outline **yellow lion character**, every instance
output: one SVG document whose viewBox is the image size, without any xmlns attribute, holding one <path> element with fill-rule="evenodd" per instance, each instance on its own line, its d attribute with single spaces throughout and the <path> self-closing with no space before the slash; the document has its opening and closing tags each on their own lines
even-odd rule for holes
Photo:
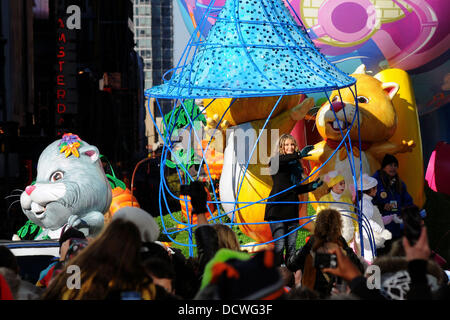
<svg viewBox="0 0 450 320">
<path fill-rule="evenodd" d="M 311 161 L 312 167 L 318 168 L 323 165 L 321 169 L 317 170 L 313 178 L 317 175 L 322 176 L 332 171 L 339 171 L 343 175 L 348 186 L 353 185 L 353 176 L 360 177 L 360 160 L 362 165 L 362 173 L 372 174 L 379 168 L 382 159 L 386 153 L 393 154 L 411 152 L 415 146 L 415 140 L 402 140 L 401 144 L 391 140 L 397 128 L 398 118 L 392 100 L 399 90 L 399 84 L 395 82 L 383 82 L 365 73 L 365 65 L 360 65 L 352 75 L 356 80 L 356 91 L 353 87 L 331 92 L 330 98 L 331 104 L 328 102 L 322 105 L 316 114 L 315 121 L 317 129 L 323 140 L 316 144 L 314 150 L 310 151 L 311 156 L 303 159 Z M 326 185 L 313 193 L 313 198 L 318 199 L 326 194 Z M 348 138 L 341 144 L 343 138 L 347 133 L 351 141 L 351 145 Z M 356 114 L 355 98 L 357 99 L 359 114 Z"/>
</svg>

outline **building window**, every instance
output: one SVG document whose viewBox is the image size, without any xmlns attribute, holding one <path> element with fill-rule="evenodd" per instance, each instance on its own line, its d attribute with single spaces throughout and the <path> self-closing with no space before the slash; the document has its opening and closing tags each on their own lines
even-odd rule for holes
<svg viewBox="0 0 450 320">
<path fill-rule="evenodd" d="M 173 5 L 172 1 L 166 0 L 134 0 L 135 5 L 134 12 L 136 50 L 144 60 L 143 62 L 145 82 L 145 88 L 148 89 L 162 83 L 162 78 L 165 73 L 173 67 Z M 167 112 L 173 107 L 170 101 L 162 102 L 163 113 Z"/>
</svg>

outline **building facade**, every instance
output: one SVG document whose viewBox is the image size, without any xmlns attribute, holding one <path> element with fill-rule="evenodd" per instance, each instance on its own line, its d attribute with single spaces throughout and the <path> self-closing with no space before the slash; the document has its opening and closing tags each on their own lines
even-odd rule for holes
<svg viewBox="0 0 450 320">
<path fill-rule="evenodd" d="M 173 58 L 174 37 L 173 26 L 173 0 L 134 0 L 134 18 L 135 50 L 143 60 L 144 72 L 144 88 L 149 89 L 162 83 L 164 74 L 169 70 L 173 68 L 174 63 Z M 145 101 L 146 117 L 145 124 L 146 128 L 147 144 L 150 149 L 154 149 L 158 144 L 159 138 L 153 122 L 148 113 L 149 109 L 161 129 L 162 116 L 172 109 L 172 100 L 160 101 L 161 113 L 156 105 L 154 100 Z"/>
<path fill-rule="evenodd" d="M 1 0 L 0 5 L 0 43 L 1 47 L 0 58 L 0 219 L 0 238 L 10 234 L 10 230 L 16 231 L 21 221 L 6 222 L 8 217 L 23 217 L 20 206 L 3 199 L 15 189 L 24 189 L 36 176 L 36 166 L 40 154 L 45 147 L 66 132 L 78 134 L 83 140 L 98 147 L 100 151 L 109 161 L 120 179 L 131 176 L 135 164 L 146 152 L 146 139 L 144 134 L 143 83 L 141 59 L 134 49 L 133 2 L 129 0 Z"/>
</svg>

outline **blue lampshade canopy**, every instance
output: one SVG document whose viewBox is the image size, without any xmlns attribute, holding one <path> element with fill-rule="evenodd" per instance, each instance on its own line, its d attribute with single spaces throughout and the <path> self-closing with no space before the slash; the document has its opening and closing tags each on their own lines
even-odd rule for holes
<svg viewBox="0 0 450 320">
<path fill-rule="evenodd" d="M 337 68 L 321 54 L 310 39 L 302 26 L 298 25 L 282 0 L 228 0 L 218 16 L 206 39 L 201 39 L 197 36 L 202 24 L 194 31 L 177 68 L 171 70 L 171 78 L 166 80 L 162 85 L 146 90 L 146 96 L 166 99 L 246 97 L 275 96 L 328 91 L 355 85 L 355 80 Z"/>
</svg>

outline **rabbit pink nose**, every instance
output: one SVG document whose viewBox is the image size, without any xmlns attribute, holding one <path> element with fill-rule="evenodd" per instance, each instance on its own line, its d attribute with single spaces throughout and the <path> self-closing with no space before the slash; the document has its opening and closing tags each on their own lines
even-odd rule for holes
<svg viewBox="0 0 450 320">
<path fill-rule="evenodd" d="M 338 102 L 333 102 L 332 105 L 331 105 L 334 110 L 335 113 L 336 111 L 336 113 L 340 111 L 340 110 L 344 108 L 345 105 L 341 102 L 340 101 Z"/>
<path fill-rule="evenodd" d="M 31 186 L 27 186 L 25 189 L 25 191 L 28 195 L 32 195 L 31 194 L 34 190 L 36 187 L 33 185 L 29 185 Z"/>
</svg>

